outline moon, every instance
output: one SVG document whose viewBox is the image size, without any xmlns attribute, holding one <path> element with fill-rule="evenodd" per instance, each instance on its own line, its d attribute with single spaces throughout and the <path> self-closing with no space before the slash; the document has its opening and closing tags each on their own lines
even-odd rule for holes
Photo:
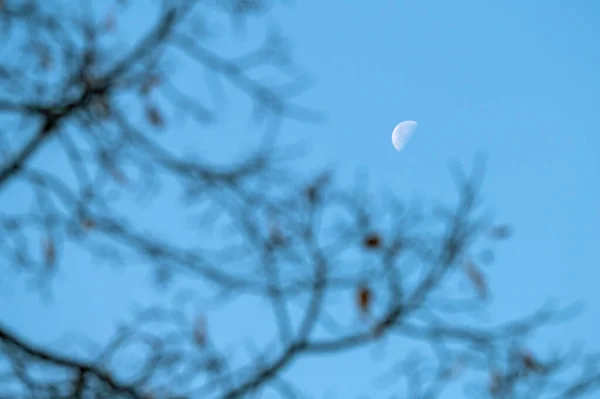
<svg viewBox="0 0 600 399">
<path fill-rule="evenodd" d="M 392 135 L 392 143 L 394 147 L 397 151 L 401 151 L 404 146 L 406 145 L 416 128 L 418 124 L 417 122 L 411 120 L 407 120 L 399 123 L 394 129 Z"/>
</svg>

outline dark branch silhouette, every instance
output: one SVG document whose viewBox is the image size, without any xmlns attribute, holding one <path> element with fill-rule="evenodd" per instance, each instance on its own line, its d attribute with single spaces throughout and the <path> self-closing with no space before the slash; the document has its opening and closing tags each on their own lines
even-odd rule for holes
<svg viewBox="0 0 600 399">
<path fill-rule="evenodd" d="M 511 236 L 509 226 L 495 223 L 481 202 L 482 163 L 475 164 L 472 175 L 454 171 L 458 200 L 454 206 L 426 207 L 391 197 L 372 196 L 359 180 L 356 189 L 342 188 L 331 171 L 313 175 L 299 172 L 292 162 L 299 149 L 277 145 L 283 119 L 312 123 L 324 121 L 320 113 L 292 100 L 310 86 L 307 74 L 297 73 L 282 35 L 272 29 L 264 44 L 244 55 L 225 57 L 213 44 L 209 17 L 228 17 L 237 36 L 246 28 L 245 21 L 268 13 L 272 2 L 257 0 L 203 1 L 198 0 L 160 1 L 142 6 L 157 12 L 157 18 L 143 22 L 144 31 L 134 40 L 119 31 L 121 12 L 140 5 L 118 0 L 99 21 L 89 2 L 0 0 L 0 23 L 5 51 L 0 63 L 0 198 L 13 205 L 0 211 L 0 250 L 3 273 L 17 284 L 34 283 L 31 295 L 52 294 L 51 281 L 59 270 L 74 267 L 69 254 L 76 248 L 108 263 L 147 268 L 175 299 L 142 309 L 107 342 L 90 350 L 87 355 L 73 354 L 63 345 L 31 342 L 0 319 L 0 398 L 240 398 L 270 392 L 279 397 L 311 397 L 285 374 L 294 364 L 389 342 L 408 342 L 416 350 L 391 355 L 395 363 L 374 384 L 409 398 L 440 398 L 451 384 L 463 385 L 470 397 L 513 398 L 581 398 L 600 389 L 599 357 L 567 349 L 564 353 L 534 354 L 528 348 L 538 330 L 569 315 L 568 308 L 547 307 L 527 317 L 498 325 L 490 325 L 476 319 L 491 299 L 484 268 L 498 242 Z M 176 136 L 175 119 L 191 120 L 195 129 L 207 129 L 217 121 L 218 100 L 199 100 L 195 82 L 181 82 L 172 65 L 182 65 L 207 78 L 206 92 L 243 94 L 252 101 L 258 145 L 241 160 L 218 163 L 183 154 L 160 135 L 160 130 Z M 216 308 L 248 298 L 262 298 L 273 323 L 272 335 L 250 349 L 239 341 L 225 349 L 210 328 L 210 321 L 184 310 L 194 294 L 172 281 L 190 281 L 204 288 Z M 188 221 L 201 212 L 192 229 L 176 225 L 179 231 L 200 231 L 207 239 L 174 240 L 123 209 L 142 199 L 175 192 L 182 201 L 176 210 Z M 268 84 L 254 76 L 255 69 L 273 69 L 282 83 Z M 354 313 L 340 312 L 339 298 L 347 298 Z"/>
</svg>

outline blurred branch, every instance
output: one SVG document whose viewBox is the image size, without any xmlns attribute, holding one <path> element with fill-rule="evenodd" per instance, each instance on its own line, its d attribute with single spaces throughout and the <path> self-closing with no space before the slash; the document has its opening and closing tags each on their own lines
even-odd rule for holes
<svg viewBox="0 0 600 399">
<path fill-rule="evenodd" d="M 439 398 L 447 386 L 472 376 L 483 397 L 547 398 L 559 392 L 571 399 L 598 390 L 597 357 L 547 356 L 529 351 L 527 342 L 539 329 L 564 316 L 560 309 L 543 309 L 527 317 L 498 325 L 463 321 L 486 307 L 491 287 L 475 253 L 484 249 L 489 256 L 496 242 L 510 237 L 511 227 L 492 223 L 481 208 L 482 165 L 476 164 L 469 176 L 460 167 L 452 170 L 459 197 L 458 205 L 425 211 L 394 198 L 372 198 L 363 177 L 354 191 L 341 188 L 330 171 L 313 175 L 294 172 L 290 159 L 297 149 L 276 146 L 281 122 L 290 118 L 313 123 L 323 121 L 321 114 L 292 100 L 312 83 L 306 74 L 283 73 L 284 82 L 269 84 L 253 76 L 257 69 L 268 67 L 289 72 L 291 60 L 281 37 L 272 33 L 264 45 L 238 56 L 224 56 L 210 43 L 208 18 L 223 14 L 235 23 L 265 14 L 273 4 L 261 0 L 160 1 L 157 21 L 129 47 L 119 33 L 119 17 L 126 14 L 122 0 L 98 23 L 89 6 L 83 17 L 65 4 L 15 0 L 0 2 L 0 26 L 11 39 L 4 48 L 23 57 L 3 57 L 0 63 L 0 114 L 4 122 L 0 130 L 0 194 L 7 204 L 0 214 L 0 252 L 4 268 L 45 284 L 61 268 L 72 268 L 71 251 L 78 250 L 95 257 L 146 267 L 162 281 L 174 276 L 207 290 L 206 302 L 224 304 L 256 297 L 268 304 L 259 308 L 273 321 L 273 334 L 244 354 L 233 341 L 224 350 L 207 317 L 189 315 L 180 303 L 150 305 L 117 331 L 111 339 L 77 360 L 58 344 L 33 344 L 0 322 L 0 396 L 46 398 L 241 398 L 272 390 L 279 397 L 297 397 L 303 394 L 285 374 L 298 362 L 389 342 L 412 342 L 423 356 L 394 355 L 391 376 L 393 390 L 405 388 L 410 398 Z M 200 99 L 196 80 L 179 82 L 171 64 L 211 73 L 251 99 L 255 119 L 267 122 L 262 144 L 241 159 L 220 164 L 182 154 L 175 143 L 177 132 L 166 108 L 193 119 L 196 129 L 216 121 L 214 110 Z M 140 197 L 153 198 L 171 193 L 178 201 L 172 214 L 194 224 L 193 233 L 173 219 L 169 226 L 145 227 L 147 214 L 138 215 Z M 172 239 L 166 227 L 179 229 L 181 238 Z M 350 298 L 344 314 L 336 300 Z M 245 328 L 233 332 L 243 336 Z"/>
</svg>

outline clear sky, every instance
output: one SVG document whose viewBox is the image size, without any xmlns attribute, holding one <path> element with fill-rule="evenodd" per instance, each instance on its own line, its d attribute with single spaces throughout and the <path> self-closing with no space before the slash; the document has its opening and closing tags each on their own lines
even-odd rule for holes
<svg viewBox="0 0 600 399">
<path fill-rule="evenodd" d="M 448 171 L 448 161 L 457 160 L 468 166 L 478 151 L 486 151 L 488 158 L 484 196 L 499 219 L 513 225 L 516 235 L 498 248 L 496 265 L 488 271 L 495 300 L 489 312 L 496 321 L 529 313 L 550 298 L 566 303 L 580 299 L 587 305 L 586 312 L 574 321 L 543 335 L 544 342 L 561 343 L 583 342 L 589 351 L 599 347 L 600 282 L 600 131 L 597 118 L 600 99 L 600 3 L 592 1 L 536 1 L 506 0 L 499 2 L 469 0 L 428 2 L 383 0 L 375 2 L 331 0 L 293 3 L 288 7 L 280 7 L 268 20 L 277 21 L 290 39 L 295 59 L 316 78 L 316 84 L 300 101 L 327 112 L 328 120 L 324 125 L 312 126 L 291 122 L 284 125 L 284 136 L 310 143 L 312 150 L 306 165 L 335 165 L 343 177 L 353 178 L 358 167 L 367 171 L 373 188 L 389 188 L 402 197 L 421 196 L 434 199 L 453 198 L 454 190 Z M 81 269 L 63 274 L 54 286 L 57 290 L 53 306 L 39 306 L 38 299 L 25 297 L 17 287 L 5 291 L 0 306 L 2 319 L 31 337 L 58 338 L 65 329 L 86 330 L 90 325 L 100 339 L 111 331 L 110 322 L 125 317 L 122 309 L 133 301 L 144 302 L 152 295 L 136 272 L 117 272 L 120 280 L 113 282 L 110 269 L 99 270 L 82 261 Z M 360 363 L 343 358 L 301 365 L 292 373 L 304 374 L 305 389 L 318 394 L 324 388 L 342 398 L 370 392 L 368 380 L 361 378 Z M 237 112 L 237 99 L 229 100 L 222 122 L 202 138 L 212 150 L 223 147 L 223 134 L 230 134 L 232 144 L 245 143 L 248 112 Z M 392 146 L 390 136 L 396 123 L 408 119 L 419 121 L 419 127 L 405 150 L 398 154 Z M 88 282 L 103 282 L 112 286 L 110 297 Z M 164 211 L 162 222 L 168 223 L 168 210 Z M 232 151 L 244 151 L 238 145 Z"/>
</svg>

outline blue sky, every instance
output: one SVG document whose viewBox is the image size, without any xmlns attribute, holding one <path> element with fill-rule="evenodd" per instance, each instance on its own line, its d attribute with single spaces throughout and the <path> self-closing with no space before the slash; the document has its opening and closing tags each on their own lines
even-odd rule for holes
<svg viewBox="0 0 600 399">
<path fill-rule="evenodd" d="M 350 175 L 356 166 L 367 168 L 374 185 L 390 186 L 401 195 L 451 196 L 452 185 L 447 168 L 449 160 L 457 160 L 469 166 L 478 150 L 486 151 L 488 159 L 484 196 L 499 218 L 515 226 L 515 237 L 501 247 L 493 281 L 498 297 L 498 312 L 505 314 L 533 305 L 550 296 L 587 299 L 591 305 L 600 301 L 594 284 L 599 275 L 598 233 L 600 188 L 596 174 L 600 171 L 598 127 L 594 111 L 599 99 L 600 79 L 596 72 L 600 62 L 597 20 L 600 6 L 589 2 L 529 2 L 507 1 L 493 5 L 477 1 L 438 2 L 434 5 L 418 2 L 387 1 L 372 7 L 334 2 L 323 5 L 296 5 L 288 10 L 283 24 L 291 34 L 297 57 L 317 76 L 318 84 L 310 94 L 315 104 L 329 112 L 329 123 L 305 133 L 314 144 L 314 157 L 329 163 L 334 148 L 335 162 Z M 412 118 L 421 124 L 403 153 L 394 152 L 389 135 L 397 122 Z M 593 332 L 598 314 L 597 306 L 584 317 L 588 322 L 570 331 L 577 336 L 595 340 Z"/>
<path fill-rule="evenodd" d="M 469 165 L 477 151 L 484 150 L 488 156 L 484 195 L 498 218 L 515 226 L 515 237 L 498 248 L 498 262 L 489 272 L 496 299 L 491 311 L 495 319 L 523 314 L 551 298 L 565 301 L 584 300 L 588 312 L 567 326 L 557 328 L 545 338 L 554 343 L 563 340 L 584 341 L 589 349 L 599 348 L 600 295 L 597 286 L 600 276 L 600 231 L 600 186 L 599 129 L 595 110 L 600 99 L 600 55 L 599 32 L 600 4 L 594 2 L 528 1 L 479 2 L 474 0 L 445 2 L 385 1 L 369 6 L 362 2 L 300 2 L 288 10 L 283 25 L 291 33 L 296 55 L 319 79 L 309 98 L 329 113 L 329 124 L 306 133 L 315 146 L 315 157 L 327 163 L 333 152 L 340 168 L 351 173 L 357 165 L 366 167 L 374 184 L 390 187 L 401 196 L 422 195 L 444 198 L 454 194 L 447 167 L 452 158 Z M 421 124 L 404 152 L 397 154 L 390 144 L 390 134 L 396 122 L 411 118 Z"/>
<path fill-rule="evenodd" d="M 309 166 L 336 165 L 343 180 L 353 178 L 358 167 L 367 171 L 373 190 L 390 189 L 402 197 L 453 198 L 454 190 L 448 171 L 449 161 L 457 160 L 469 166 L 478 151 L 485 151 L 488 157 L 484 196 L 498 218 L 514 226 L 515 236 L 498 248 L 496 265 L 488 271 L 495 299 L 489 313 L 495 321 L 526 314 L 550 298 L 566 302 L 581 300 L 587 305 L 586 312 L 576 320 L 542 335 L 543 344 L 583 342 L 589 350 L 600 347 L 597 331 L 600 318 L 600 268 L 600 206 L 600 167 L 597 107 L 600 102 L 600 25 L 600 3 L 589 1 L 519 1 L 485 2 L 472 0 L 431 2 L 405 1 L 356 2 L 335 0 L 324 2 L 295 2 L 288 7 L 280 7 L 267 19 L 278 22 L 291 41 L 294 58 L 316 78 L 316 84 L 300 101 L 327 112 L 327 124 L 313 126 L 292 122 L 284 124 L 284 140 L 309 142 L 312 151 L 305 163 Z M 43 323 L 56 338 L 65 330 L 92 326 L 99 339 L 110 332 L 110 322 L 123 317 L 122 306 L 151 299 L 154 294 L 143 284 L 138 271 L 120 271 L 116 282 L 112 270 L 96 268 L 82 259 L 81 270 L 65 273 L 55 286 L 64 290 L 57 292 L 54 307 L 40 306 L 37 298 L 26 298 L 16 287 L 5 292 L 0 307 L 3 319 L 33 338 Z M 319 393 L 325 386 L 339 397 L 354 397 L 370 389 L 354 362 L 330 358 L 316 364 L 312 361 L 292 372 L 306 379 L 305 389 Z M 201 136 L 207 151 L 242 152 L 257 132 L 247 127 L 247 103 L 232 97 L 221 114 L 221 123 Z M 419 121 L 419 128 L 404 151 L 397 154 L 389 140 L 393 127 L 405 118 Z M 110 299 L 84 281 L 104 281 L 113 288 Z M 223 134 L 230 134 L 231 147 L 223 148 Z M 321 377 L 307 378 L 305 373 L 314 372 L 322 367 Z M 168 223 L 168 211 L 154 223 Z M 74 310 L 68 299 L 80 298 Z M 233 327 L 222 321 L 222 328 Z"/>
</svg>

